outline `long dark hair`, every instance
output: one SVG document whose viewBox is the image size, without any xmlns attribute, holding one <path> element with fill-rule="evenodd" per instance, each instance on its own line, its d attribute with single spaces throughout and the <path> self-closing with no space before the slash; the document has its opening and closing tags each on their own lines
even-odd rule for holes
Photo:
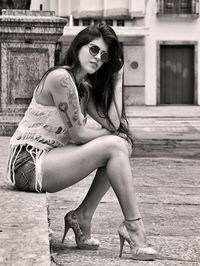
<svg viewBox="0 0 200 266">
<path fill-rule="evenodd" d="M 114 128 L 114 126 L 108 115 L 108 112 L 112 99 L 114 99 L 114 89 L 112 79 L 114 74 L 123 67 L 124 63 L 123 53 L 117 36 L 113 29 L 108 25 L 104 23 L 100 23 L 96 25 L 94 24 L 87 27 L 80 32 L 76 35 L 63 58 L 61 60 L 58 66 L 51 69 L 46 72 L 45 76 L 52 70 L 63 66 L 67 66 L 70 71 L 74 74 L 78 71 L 80 67 L 80 63 L 78 58 L 78 54 L 81 47 L 89 43 L 95 39 L 102 37 L 104 41 L 108 47 L 108 52 L 110 56 L 110 61 L 104 63 L 98 71 L 93 74 L 88 74 L 89 85 L 90 83 L 93 88 L 89 91 L 92 95 L 95 102 L 97 112 L 101 117 L 106 118 L 112 127 Z M 118 111 L 120 122 L 119 129 L 115 132 L 116 134 L 121 133 L 133 146 L 133 139 L 129 131 L 128 123 L 125 112 L 124 100 L 123 98 L 122 113 L 122 117 Z M 78 92 L 80 93 L 79 87 Z M 117 110 L 117 104 L 116 107 Z"/>
</svg>

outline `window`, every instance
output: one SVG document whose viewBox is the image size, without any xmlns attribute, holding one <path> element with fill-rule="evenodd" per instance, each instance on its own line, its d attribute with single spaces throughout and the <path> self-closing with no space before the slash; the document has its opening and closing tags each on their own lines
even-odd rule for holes
<svg viewBox="0 0 200 266">
<path fill-rule="evenodd" d="M 83 19 L 83 26 L 87 26 L 90 25 L 90 19 Z"/>
<path fill-rule="evenodd" d="M 112 26 L 113 26 L 113 20 L 105 20 L 106 24 Z"/>
<path fill-rule="evenodd" d="M 96 24 L 97 24 L 103 21 L 104 22 L 108 25 L 113 26 L 124 26 L 125 24 L 125 20 L 123 19 L 118 20 L 112 19 L 93 19 L 89 18 L 87 19 L 73 19 L 73 25 L 76 26 L 87 26 L 93 23 Z"/>
<path fill-rule="evenodd" d="M 99 19 L 95 19 L 94 22 L 94 24 L 97 24 L 101 22 L 101 20 Z"/>
<path fill-rule="evenodd" d="M 173 14 L 197 14 L 198 16 L 199 10 L 199 0 L 157 0 L 158 10 L 158 15 Z"/>
<path fill-rule="evenodd" d="M 117 20 L 117 26 L 124 26 L 124 20 L 120 19 L 122 20 Z"/>
<path fill-rule="evenodd" d="M 74 19 L 73 24 L 74 22 L 74 26 L 79 26 L 79 19 Z"/>
</svg>

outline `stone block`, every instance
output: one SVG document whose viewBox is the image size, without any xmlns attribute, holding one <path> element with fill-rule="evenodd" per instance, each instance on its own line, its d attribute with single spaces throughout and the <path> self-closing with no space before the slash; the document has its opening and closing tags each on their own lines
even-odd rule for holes
<svg viewBox="0 0 200 266">
<path fill-rule="evenodd" d="M 145 87 L 143 86 L 126 86 L 124 90 L 124 94 L 125 102 L 126 106 L 138 106 L 145 105 Z"/>
</svg>

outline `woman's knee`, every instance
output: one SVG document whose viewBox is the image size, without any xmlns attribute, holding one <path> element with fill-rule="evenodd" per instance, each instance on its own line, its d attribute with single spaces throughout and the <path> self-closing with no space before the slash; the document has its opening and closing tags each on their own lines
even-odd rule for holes
<svg viewBox="0 0 200 266">
<path fill-rule="evenodd" d="M 113 135 L 108 137 L 106 142 L 105 145 L 106 143 L 106 148 L 108 151 L 109 152 L 113 154 L 114 152 L 114 155 L 119 154 L 117 155 L 122 154 L 127 155 L 129 154 L 127 142 L 126 140 L 118 136 Z"/>
</svg>

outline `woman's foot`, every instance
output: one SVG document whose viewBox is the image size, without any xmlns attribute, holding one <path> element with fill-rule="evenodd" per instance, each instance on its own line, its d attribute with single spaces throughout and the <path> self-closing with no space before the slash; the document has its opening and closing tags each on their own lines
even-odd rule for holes
<svg viewBox="0 0 200 266">
<path fill-rule="evenodd" d="M 89 217 L 79 210 L 75 210 L 74 212 L 76 216 L 76 218 L 81 229 L 84 235 L 87 239 L 91 238 L 91 217 Z"/>
<path fill-rule="evenodd" d="M 91 226 L 87 226 L 86 227 L 86 223 L 84 223 L 85 227 L 85 233 L 82 229 L 82 224 L 81 227 L 78 220 L 78 216 L 74 210 L 73 212 L 73 210 L 66 214 L 66 215 L 64 219 L 65 221 L 65 228 L 63 237 L 62 242 L 64 242 L 65 237 L 67 233 L 70 228 L 72 229 L 75 235 L 75 239 L 78 247 L 81 249 L 94 250 L 98 249 L 99 245 L 99 241 L 91 236 L 90 234 L 90 230 Z M 91 221 L 90 224 L 91 225 Z M 86 235 L 85 234 L 86 231 Z"/>
<path fill-rule="evenodd" d="M 157 251 L 156 251 L 152 248 L 148 246 L 146 238 L 146 236 L 143 223 L 140 217 L 139 219 L 131 220 L 125 220 L 120 226 L 118 230 L 119 235 L 120 239 L 120 256 L 121 258 L 124 244 L 125 240 L 129 243 L 131 254 L 132 259 L 137 260 L 155 260 L 157 255 Z"/>
<path fill-rule="evenodd" d="M 131 220 L 126 220 L 125 219 L 124 224 L 127 230 L 127 234 L 128 233 L 131 240 L 134 244 L 136 246 L 143 247 L 147 247 L 147 241 L 144 226 L 141 218 L 137 218 L 139 219 Z"/>
</svg>

